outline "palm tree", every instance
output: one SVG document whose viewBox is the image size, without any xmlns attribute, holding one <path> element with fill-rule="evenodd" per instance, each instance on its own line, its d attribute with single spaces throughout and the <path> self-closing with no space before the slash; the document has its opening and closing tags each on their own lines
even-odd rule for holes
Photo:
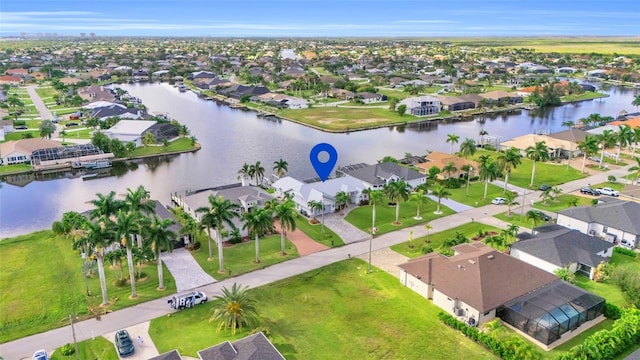
<svg viewBox="0 0 640 360">
<path fill-rule="evenodd" d="M 640 176 L 640 157 L 635 157 L 634 159 L 636 162 L 637 163 L 633 166 L 629 168 L 629 171 L 633 172 L 635 175 L 636 184 L 638 184 L 638 180 Z"/>
<path fill-rule="evenodd" d="M 385 198 L 385 193 L 381 190 L 371 190 L 369 191 L 368 192 L 369 202 L 372 206 L 372 231 L 375 231 L 376 229 L 375 225 L 376 221 L 376 207 L 378 204 L 383 202 Z"/>
<path fill-rule="evenodd" d="M 317 211 L 322 211 L 324 206 L 323 205 L 321 201 L 311 200 L 307 203 L 308 208 L 311 210 L 313 219 L 317 221 L 316 217 Z"/>
<path fill-rule="evenodd" d="M 575 122 L 570 120 L 566 121 L 563 121 L 561 125 L 566 127 L 570 129 L 571 128 L 575 126 Z"/>
<path fill-rule="evenodd" d="M 44 138 L 51 139 L 51 136 L 55 133 L 56 127 L 54 123 L 50 120 L 43 120 L 39 128 L 41 138 Z"/>
<path fill-rule="evenodd" d="M 519 202 L 516 201 L 517 196 L 518 196 L 516 192 L 506 191 L 504 197 L 506 201 L 505 202 L 505 203 L 508 207 L 507 217 L 512 215 L 511 211 L 511 207 L 519 205 Z"/>
<path fill-rule="evenodd" d="M 195 210 L 196 213 L 203 213 L 202 214 L 198 227 L 202 227 L 207 230 L 208 244 L 208 249 L 209 255 L 207 259 L 209 261 L 213 261 L 212 242 L 211 232 L 211 228 L 215 228 L 216 225 L 214 215 L 210 211 L 210 207 L 201 207 Z"/>
<path fill-rule="evenodd" d="M 520 151 L 514 148 L 509 148 L 498 155 L 497 159 L 501 169 L 505 174 L 504 190 L 506 193 L 508 185 L 509 176 L 512 169 L 516 169 L 521 163 L 522 156 L 520 153 Z"/>
<path fill-rule="evenodd" d="M 110 217 L 114 215 L 124 206 L 123 202 L 115 198 L 116 194 L 114 191 L 112 191 L 106 195 L 99 193 L 96 194 L 97 199 L 91 200 L 90 203 L 95 207 L 90 213 L 90 218 L 94 220 L 100 218 L 106 221 L 110 221 Z"/>
<path fill-rule="evenodd" d="M 421 208 L 428 203 L 428 198 L 424 196 L 424 191 L 425 190 L 421 189 L 416 192 L 411 194 L 411 201 L 417 202 L 416 203 L 416 209 L 417 207 L 416 216 L 413 218 L 416 220 L 422 220 L 422 217 L 420 216 Z"/>
<path fill-rule="evenodd" d="M 295 220 L 297 215 L 295 208 L 295 203 L 291 199 L 287 199 L 287 200 L 275 206 L 274 212 L 279 219 L 279 222 L 281 230 L 281 253 L 283 256 L 286 255 L 285 248 L 285 244 L 286 230 L 293 231 L 296 229 L 296 224 Z"/>
<path fill-rule="evenodd" d="M 526 157 L 533 161 L 532 173 L 531 178 L 530 187 L 533 187 L 536 165 L 537 161 L 547 161 L 549 158 L 549 152 L 545 142 L 543 141 L 535 142 L 535 146 L 529 146 L 526 150 Z"/>
<path fill-rule="evenodd" d="M 209 321 L 218 323 L 217 329 L 218 333 L 222 328 L 231 328 L 232 335 L 235 335 L 236 329 L 244 326 L 253 327 L 257 320 L 258 315 L 255 300 L 251 297 L 247 291 L 248 287 L 241 288 L 235 282 L 230 290 L 225 287 L 222 288 L 222 294 L 215 296 L 212 302 L 214 311 Z"/>
<path fill-rule="evenodd" d="M 485 129 L 481 129 L 479 132 L 479 134 L 481 138 L 481 144 L 484 145 L 484 137 L 489 134 Z"/>
<path fill-rule="evenodd" d="M 22 102 L 18 96 L 15 93 L 8 97 L 6 101 L 7 105 L 8 105 L 13 108 L 14 119 L 17 120 L 18 113 L 17 112 L 17 108 L 20 108 L 24 106 L 24 102 Z"/>
<path fill-rule="evenodd" d="M 601 156 L 599 166 L 601 169 L 604 158 L 604 154 L 607 148 L 613 147 L 617 141 L 616 136 L 613 130 L 605 129 L 601 135 L 597 135 L 598 143 L 601 147 Z"/>
<path fill-rule="evenodd" d="M 548 205 L 548 201 L 553 198 L 552 192 L 552 188 L 550 187 L 549 187 L 540 194 L 540 198 L 542 198 L 543 199 L 543 203 L 544 205 Z"/>
<path fill-rule="evenodd" d="M 557 186 L 556 186 L 552 188 L 551 189 L 550 193 L 551 191 L 552 197 L 554 202 L 559 202 L 558 197 L 562 192 L 562 190 Z"/>
<path fill-rule="evenodd" d="M 451 173 L 456 171 L 458 170 L 454 163 L 455 162 L 449 162 L 448 164 L 444 166 L 442 170 L 447 172 L 448 176 L 447 179 L 450 179 L 451 177 Z"/>
<path fill-rule="evenodd" d="M 90 244 L 89 248 L 92 249 L 97 260 L 98 264 L 98 274 L 99 274 L 103 305 L 108 305 L 108 298 L 105 273 L 104 272 L 104 260 L 105 250 L 113 241 L 113 235 L 112 228 L 103 221 L 99 221 L 95 222 L 89 222 L 85 223 L 86 229 L 85 241 Z"/>
<path fill-rule="evenodd" d="M 577 146 L 579 150 L 583 153 L 583 159 L 581 172 L 584 173 L 584 170 L 587 157 L 589 157 L 594 154 L 598 152 L 598 139 L 593 136 L 587 135 L 583 141 L 579 142 Z"/>
<path fill-rule="evenodd" d="M 468 159 L 469 156 L 473 156 L 477 150 L 476 143 L 473 139 L 467 138 L 461 143 L 460 148 L 460 152 L 465 159 Z"/>
<path fill-rule="evenodd" d="M 208 199 L 210 206 L 196 209 L 196 212 L 204 213 L 203 218 L 202 216 L 203 225 L 207 226 L 208 230 L 213 226 L 216 230 L 216 234 L 219 262 L 219 273 L 224 273 L 224 262 L 222 238 L 222 232 L 225 224 L 234 230 L 237 229 L 232 219 L 239 216 L 236 211 L 240 208 L 239 205 L 233 203 L 229 200 L 225 199 L 221 196 L 215 197 L 211 194 Z M 211 245 L 210 247 L 210 259 L 211 257 Z"/>
<path fill-rule="evenodd" d="M 262 183 L 262 178 L 264 175 L 264 171 L 265 171 L 264 167 L 261 166 L 261 162 L 257 161 L 255 164 L 250 166 L 250 174 L 254 174 L 252 175 L 255 176 L 256 182 L 256 186 L 259 186 L 259 183 Z"/>
<path fill-rule="evenodd" d="M 274 161 L 274 165 L 273 169 L 277 174 L 279 178 L 283 177 L 286 173 L 288 170 L 288 163 L 284 160 L 281 157 L 278 161 Z"/>
<path fill-rule="evenodd" d="M 479 178 L 485 182 L 483 199 L 487 199 L 488 186 L 489 182 L 493 181 L 498 178 L 499 170 L 499 164 L 491 157 L 486 155 L 482 155 L 480 159 L 479 172 Z"/>
<path fill-rule="evenodd" d="M 616 162 L 618 162 L 620 156 L 621 148 L 626 147 L 634 143 L 634 136 L 635 136 L 634 132 L 629 125 L 619 125 L 619 131 L 617 134 L 618 149 L 617 153 Z"/>
<path fill-rule="evenodd" d="M 124 203 L 124 207 L 128 212 L 146 216 L 155 213 L 156 203 L 155 201 L 150 201 L 150 192 L 141 185 L 134 190 L 127 188 L 127 192 L 125 196 Z M 138 247 L 142 247 L 141 239 L 142 238 L 138 237 Z"/>
<path fill-rule="evenodd" d="M 443 214 L 440 210 L 441 203 L 441 199 L 443 198 L 447 199 L 451 194 L 443 185 L 439 184 L 437 184 L 433 190 L 430 193 L 438 198 L 437 208 L 434 214 Z"/>
<path fill-rule="evenodd" d="M 638 144 L 640 144 L 640 127 L 636 127 L 633 131 L 633 138 L 634 138 L 632 154 L 635 155 Z"/>
<path fill-rule="evenodd" d="M 466 172 L 466 195 L 469 196 L 469 191 L 470 177 L 470 173 L 473 168 L 472 167 L 470 164 L 466 164 L 461 167 L 461 170 Z"/>
<path fill-rule="evenodd" d="M 428 243 L 430 242 L 429 237 L 430 230 L 431 230 L 434 228 L 428 223 L 424 225 L 424 227 L 426 231 L 426 237 L 425 242 Z"/>
<path fill-rule="evenodd" d="M 388 182 L 384 188 L 385 195 L 386 194 L 390 201 L 396 203 L 396 215 L 394 224 L 396 225 L 400 224 L 399 219 L 400 206 L 400 202 L 408 200 L 410 193 L 410 187 L 408 183 L 403 180 Z"/>
<path fill-rule="evenodd" d="M 459 136 L 455 134 L 448 134 L 447 137 L 446 143 L 449 143 L 450 145 L 450 154 L 454 153 L 453 152 L 453 144 L 459 142 L 460 136 Z"/>
<path fill-rule="evenodd" d="M 335 203 L 338 207 L 342 213 L 343 210 L 347 205 L 350 201 L 350 197 L 346 192 L 342 191 L 335 193 Z"/>
<path fill-rule="evenodd" d="M 133 239 L 135 235 L 140 233 L 140 228 L 138 225 L 141 219 L 139 213 L 133 212 L 126 212 L 122 210 L 119 210 L 115 222 L 115 231 L 120 240 L 120 244 L 126 248 L 126 255 L 128 264 L 131 287 L 131 298 L 135 298 L 137 297 L 135 281 L 134 267 L 132 251 Z"/>
<path fill-rule="evenodd" d="M 248 230 L 249 234 L 253 234 L 255 238 L 255 263 L 260 263 L 259 248 L 259 236 L 271 231 L 273 227 L 273 217 L 272 212 L 263 208 L 256 208 L 249 212 L 246 212 L 243 216 L 244 223 L 243 228 Z"/>
<path fill-rule="evenodd" d="M 534 229 L 538 223 L 544 220 L 543 217 L 543 213 L 537 210 L 530 210 L 526 213 L 526 217 L 532 224 L 532 235 L 534 232 L 533 228 Z"/>
<path fill-rule="evenodd" d="M 506 230 L 508 235 L 513 239 L 515 239 L 519 231 L 519 227 L 520 228 L 517 224 L 513 224 L 513 223 L 509 225 Z"/>
<path fill-rule="evenodd" d="M 639 106 L 640 108 L 640 95 L 636 95 L 632 101 L 632 103 L 631 104 L 636 107 L 637 110 Z"/>
<path fill-rule="evenodd" d="M 161 219 L 154 215 L 150 223 L 143 230 L 145 242 L 149 245 L 155 256 L 157 265 L 159 285 L 157 290 L 161 290 L 165 289 L 163 275 L 163 271 L 161 253 L 163 250 L 171 252 L 177 237 L 175 233 L 169 228 L 174 222 L 170 219 Z"/>
<path fill-rule="evenodd" d="M 244 177 L 248 177 L 253 178 L 251 167 L 248 163 L 244 163 L 241 169 L 237 171 L 238 175 L 237 179 L 240 180 L 246 178 Z"/>
</svg>

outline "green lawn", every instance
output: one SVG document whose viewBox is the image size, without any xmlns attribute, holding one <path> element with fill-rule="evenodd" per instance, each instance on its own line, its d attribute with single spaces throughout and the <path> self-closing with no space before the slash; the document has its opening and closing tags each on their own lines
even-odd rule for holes
<svg viewBox="0 0 640 360">
<path fill-rule="evenodd" d="M 441 245 L 444 240 L 451 238 L 458 232 L 464 235 L 470 239 L 478 235 L 478 231 L 491 231 L 500 232 L 501 229 L 488 225 L 476 222 L 472 222 L 450 229 L 428 235 L 429 244 L 433 249 L 437 249 Z M 410 245 L 409 241 L 408 241 L 391 246 L 391 249 L 410 258 L 414 258 L 422 255 L 421 248 L 426 244 L 427 236 L 413 239 L 413 247 L 409 247 Z"/>
<path fill-rule="evenodd" d="M 599 98 L 606 97 L 608 96 L 597 92 L 593 92 L 587 91 L 583 93 L 576 95 L 571 95 L 563 96 L 561 97 L 561 101 L 566 102 L 584 100 L 594 99 Z"/>
<path fill-rule="evenodd" d="M 529 229 L 533 226 L 530 221 L 526 219 L 526 212 L 524 217 L 521 216 L 521 208 L 512 208 L 512 215 L 507 217 L 506 213 L 501 213 L 493 216 L 503 221 L 520 226 L 520 228 L 525 228 Z M 536 225 L 539 226 L 543 224 L 541 223 Z"/>
<path fill-rule="evenodd" d="M 574 199 L 578 200 L 577 206 L 588 206 L 592 205 L 592 198 L 588 198 L 583 196 L 569 195 L 559 195 L 557 201 L 553 200 L 549 200 L 547 204 L 544 204 L 543 201 L 538 201 L 534 203 L 534 207 L 541 210 L 553 212 L 558 212 L 567 208 L 571 207 L 570 201 Z"/>
<path fill-rule="evenodd" d="M 324 235 L 322 232 L 322 224 L 310 224 L 308 220 L 304 216 L 298 215 L 296 219 L 296 227 L 302 231 L 308 236 L 314 240 L 325 245 L 330 247 L 334 247 L 344 245 L 343 240 L 334 232 L 326 226 L 324 226 Z M 318 217 L 318 221 L 321 221 L 321 217 Z"/>
<path fill-rule="evenodd" d="M 78 128 L 74 129 L 70 129 L 66 130 L 67 136 L 66 134 L 65 139 L 72 138 L 87 139 L 91 139 L 92 136 L 94 131 L 92 128 Z M 62 137 L 62 135 L 59 136 Z"/>
<path fill-rule="evenodd" d="M 469 188 L 469 196 L 466 195 L 466 183 L 464 183 L 462 187 L 458 189 L 447 189 L 452 194 L 449 199 L 474 207 L 483 206 L 491 203 L 491 200 L 496 197 L 504 197 L 504 192 L 502 187 L 492 184 L 488 184 L 487 198 L 483 200 L 484 190 L 484 182 L 471 182 Z"/>
<path fill-rule="evenodd" d="M 0 166 L 0 174 L 4 174 L 18 172 L 23 172 L 32 169 L 31 165 L 27 164 L 15 164 L 11 165 L 4 165 Z"/>
<path fill-rule="evenodd" d="M 208 261 L 208 244 L 206 239 L 206 235 L 198 239 L 201 243 L 201 248 L 197 251 L 192 252 L 193 257 L 200 265 L 203 270 L 208 273 L 216 279 L 220 280 L 264 268 L 268 266 L 298 257 L 298 253 L 296 247 L 287 239 L 285 246 L 286 256 L 281 256 L 280 234 L 260 238 L 260 264 L 255 264 L 255 245 L 254 241 L 250 241 L 224 247 L 223 251 L 225 268 L 227 272 L 223 274 L 218 273 L 219 266 L 217 249 L 214 241 L 212 241 L 213 253 L 214 261 Z M 230 268 L 231 274 L 228 273 Z"/>
<path fill-rule="evenodd" d="M 626 185 L 624 183 L 616 182 L 602 182 L 604 183 L 592 184 L 591 186 L 593 189 L 605 187 L 609 187 L 612 188 L 617 191 L 622 191 Z"/>
<path fill-rule="evenodd" d="M 152 146 L 144 147 L 146 146 L 139 147 L 134 151 L 133 156 L 139 156 L 157 154 L 161 154 L 167 152 L 190 150 L 197 148 L 191 145 L 191 140 L 187 138 L 181 138 L 169 143 L 168 147 L 161 146 Z"/>
<path fill-rule="evenodd" d="M 366 274 L 366 263 L 358 259 L 350 259 L 249 291 L 256 300 L 261 318 L 260 326 L 272 334 L 271 340 L 279 351 L 289 360 L 304 359 L 401 359 L 424 358 L 425 354 L 434 359 L 491 359 L 496 358 L 481 346 L 469 340 L 450 328 L 442 325 L 437 316 L 440 309 L 428 300 L 401 285 L 397 278 L 377 269 L 371 274 Z M 228 330 L 217 333 L 214 325 L 207 321 L 211 313 L 211 306 L 205 305 L 176 313 L 169 317 L 161 317 L 151 321 L 150 334 L 160 353 L 176 349 L 183 355 L 195 357 L 197 351 L 227 340 L 231 341 L 248 335 L 248 330 L 238 331 L 234 337 Z M 176 329 L 189 336 L 176 336 Z"/>
<path fill-rule="evenodd" d="M 68 314 L 77 314 L 81 319 L 89 316 L 87 306 L 96 306 L 102 301 L 96 265 L 94 275 L 86 282 L 92 296 L 86 296 L 85 282 L 81 270 L 81 259 L 78 253 L 72 249 L 70 240 L 53 234 L 50 230 L 46 230 L 0 241 L 0 262 L 2 266 L 0 273 L 0 288 L 3 294 L 0 298 L 0 306 L 3 310 L 0 314 L 0 343 L 59 327 L 68 324 Z M 164 272 L 166 291 L 157 291 L 158 282 L 155 262 L 142 267 L 144 276 L 137 284 L 138 297 L 134 300 L 129 299 L 130 289 L 128 285 L 119 287 L 114 284 L 117 270 L 105 266 L 109 299 L 119 298 L 108 309 L 115 310 L 170 294 L 176 291 L 174 279 L 165 267 Z M 128 274 L 125 258 L 124 273 Z"/>
<path fill-rule="evenodd" d="M 410 201 L 400 203 L 400 213 L 399 220 L 401 224 L 396 226 L 391 223 L 395 221 L 395 216 L 396 206 L 387 205 L 387 200 L 380 205 L 376 206 L 376 221 L 377 235 L 427 222 L 437 218 L 453 214 L 454 211 L 441 204 L 441 210 L 442 214 L 433 214 L 438 204 L 434 201 L 430 201 L 422 208 L 420 214 L 423 220 L 415 220 L 417 209 L 415 203 Z M 368 205 L 355 208 L 349 212 L 345 220 L 368 234 L 371 227 L 372 215 L 372 207 Z"/>
<path fill-rule="evenodd" d="M 79 357 L 76 357 L 75 353 L 69 356 L 63 356 L 60 351 L 59 347 L 50 358 L 52 360 L 66 360 L 87 359 L 114 360 L 118 360 L 119 358 L 115 347 L 113 343 L 109 342 L 106 338 L 100 336 L 95 338 L 95 340 L 89 339 L 84 341 L 78 342 L 78 347 Z"/>
<path fill-rule="evenodd" d="M 631 305 L 624 297 L 619 288 L 609 280 L 606 280 L 602 282 L 594 282 L 583 276 L 577 274 L 576 278 L 577 280 L 576 285 L 605 298 L 609 302 L 619 306 L 620 307 L 627 307 Z M 614 252 L 609 264 L 614 267 L 631 267 L 640 272 L 640 260 L 637 256 L 635 259 L 625 255 L 619 254 Z"/>
<path fill-rule="evenodd" d="M 27 137 L 27 134 L 32 134 L 30 135 L 34 138 L 39 138 L 40 134 L 39 130 L 26 130 L 22 131 L 17 131 L 9 133 L 5 135 L 5 141 L 11 141 L 11 140 L 15 141 L 23 139 Z M 29 125 L 28 123 L 27 126 Z"/>
</svg>

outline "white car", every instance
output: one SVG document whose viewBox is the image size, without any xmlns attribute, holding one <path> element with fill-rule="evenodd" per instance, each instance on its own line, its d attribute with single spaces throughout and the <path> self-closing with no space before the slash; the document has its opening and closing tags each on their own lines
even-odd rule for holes
<svg viewBox="0 0 640 360">
<path fill-rule="evenodd" d="M 619 196 L 619 192 L 609 187 L 605 187 L 601 188 L 597 188 L 596 191 L 597 192 L 601 193 L 600 194 L 617 197 Z"/>
<path fill-rule="evenodd" d="M 500 204 L 504 204 L 506 203 L 506 199 L 501 197 L 496 197 L 490 202 L 493 204 L 499 205 Z"/>
</svg>

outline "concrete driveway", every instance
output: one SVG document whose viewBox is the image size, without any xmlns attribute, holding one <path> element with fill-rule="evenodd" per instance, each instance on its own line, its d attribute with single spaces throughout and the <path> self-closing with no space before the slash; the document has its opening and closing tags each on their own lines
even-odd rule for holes
<svg viewBox="0 0 640 360">
<path fill-rule="evenodd" d="M 134 344 L 135 352 L 132 356 L 127 357 L 126 359 L 137 360 L 146 360 L 159 354 L 151 338 L 148 333 L 150 321 L 142 323 L 124 328 L 124 330 L 127 330 Z M 115 335 L 116 331 L 110 332 L 103 335 L 106 339 L 115 345 Z M 138 336 L 141 336 L 142 342 L 138 342 Z"/>
</svg>

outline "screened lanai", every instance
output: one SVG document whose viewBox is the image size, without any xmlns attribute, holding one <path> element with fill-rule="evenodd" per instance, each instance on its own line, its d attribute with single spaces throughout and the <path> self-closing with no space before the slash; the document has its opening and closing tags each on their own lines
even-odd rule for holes
<svg viewBox="0 0 640 360">
<path fill-rule="evenodd" d="M 87 156 L 103 154 L 102 150 L 92 144 L 78 144 L 76 145 L 41 149 L 33 151 L 31 155 L 31 161 L 33 165 L 38 165 L 43 162 L 57 160 L 76 158 L 78 158 Z"/>
<path fill-rule="evenodd" d="M 502 320 L 544 344 L 548 345 L 559 339 L 566 332 L 574 330 L 586 322 L 596 318 L 604 313 L 605 299 L 563 281 L 557 280 L 549 285 L 507 303 L 498 313 Z"/>
</svg>

